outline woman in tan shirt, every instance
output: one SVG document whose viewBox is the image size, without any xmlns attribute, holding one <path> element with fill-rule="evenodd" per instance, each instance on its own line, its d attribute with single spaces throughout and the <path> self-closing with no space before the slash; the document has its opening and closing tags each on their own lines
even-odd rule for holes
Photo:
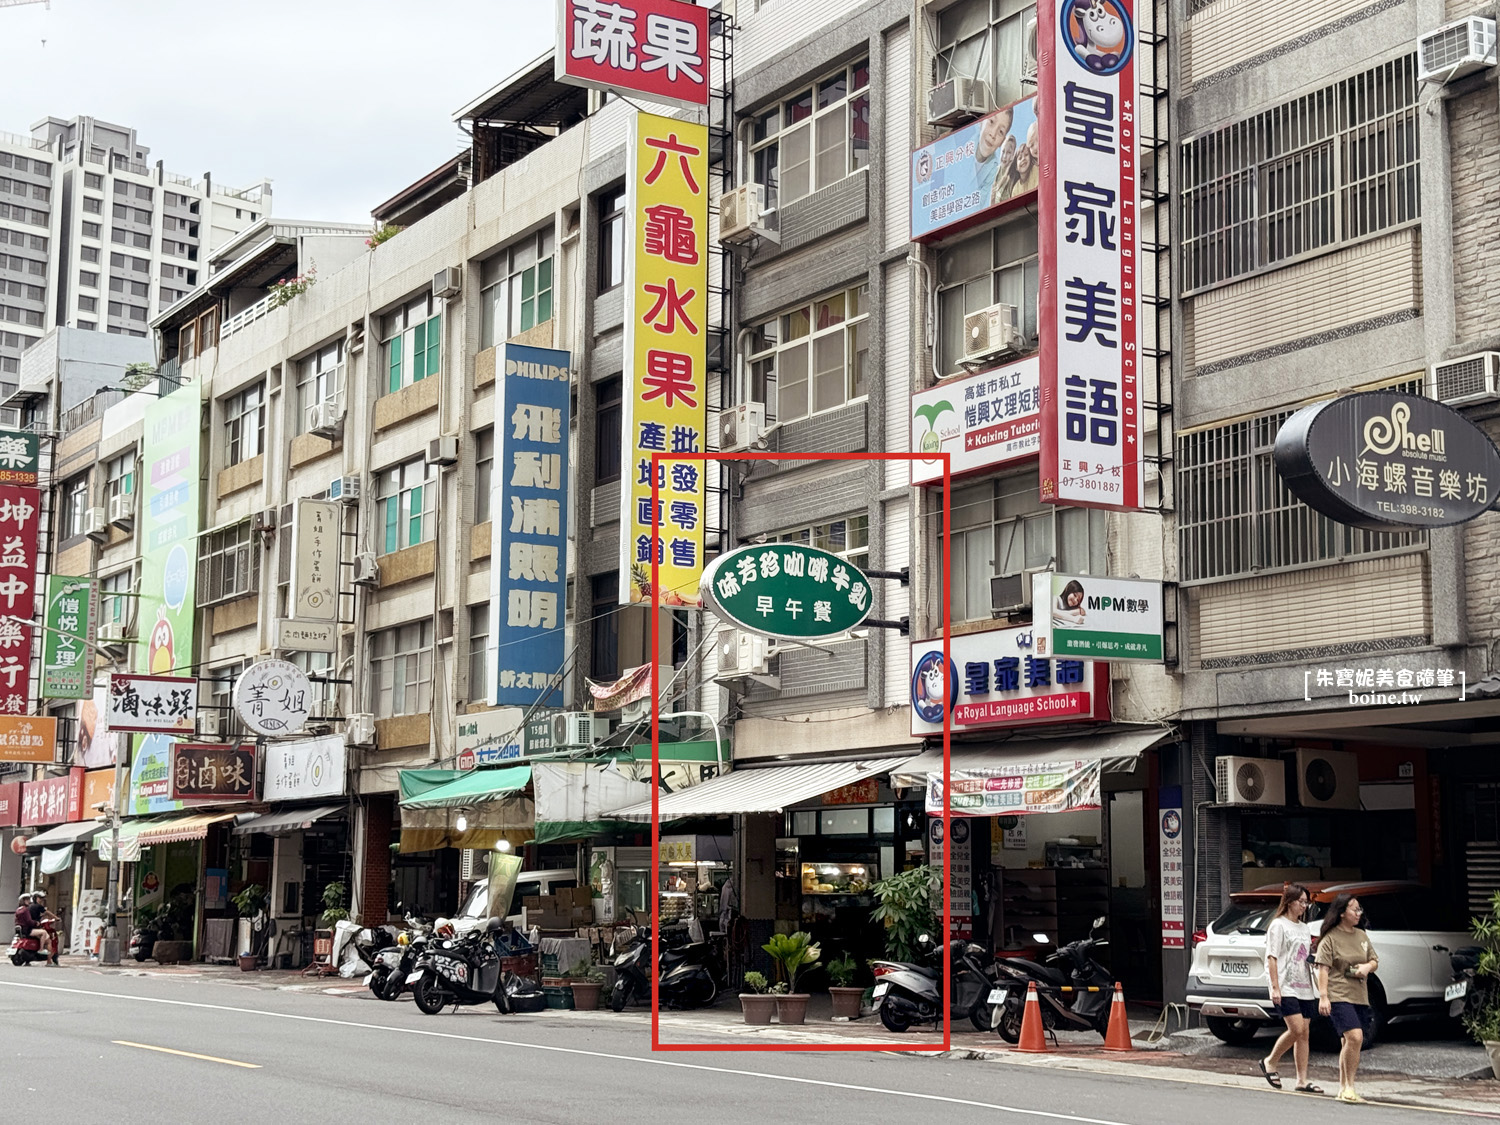
<svg viewBox="0 0 1500 1125">
<path fill-rule="evenodd" d="M 1314 960 L 1319 969 L 1320 1013 L 1329 1018 L 1343 1039 L 1339 1062 L 1340 1086 L 1338 1100 L 1351 1103 L 1365 1102 L 1355 1091 L 1354 1083 L 1365 1031 L 1371 1020 L 1368 991 L 1368 978 L 1378 967 L 1378 956 L 1363 929 L 1357 928 L 1363 914 L 1358 900 L 1350 894 L 1341 894 L 1335 898 L 1323 920 Z"/>
</svg>

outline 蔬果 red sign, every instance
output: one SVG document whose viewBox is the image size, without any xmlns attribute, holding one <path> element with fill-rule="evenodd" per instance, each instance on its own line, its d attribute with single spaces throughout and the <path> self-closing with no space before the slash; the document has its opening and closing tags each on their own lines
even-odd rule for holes
<svg viewBox="0 0 1500 1125">
<path fill-rule="evenodd" d="M 654 101 L 693 106 L 708 105 L 708 63 L 709 9 L 679 0 L 558 0 L 558 22 L 555 79 L 569 84 L 632 93 Z"/>
</svg>

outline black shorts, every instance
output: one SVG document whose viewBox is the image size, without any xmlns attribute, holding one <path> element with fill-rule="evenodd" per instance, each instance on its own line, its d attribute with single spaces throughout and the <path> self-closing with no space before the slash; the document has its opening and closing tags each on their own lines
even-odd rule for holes
<svg viewBox="0 0 1500 1125">
<path fill-rule="evenodd" d="M 1292 996 L 1283 995 L 1278 1007 L 1280 1014 L 1284 1016 L 1300 1016 L 1304 1019 L 1311 1020 L 1317 1015 L 1318 1001 L 1314 999 L 1303 999 Z"/>
<path fill-rule="evenodd" d="M 1346 1002 L 1331 1002 L 1330 1020 L 1341 1037 L 1353 1030 L 1360 1030 L 1368 1036 L 1371 1024 L 1372 1012 L 1370 1006 Z"/>
</svg>

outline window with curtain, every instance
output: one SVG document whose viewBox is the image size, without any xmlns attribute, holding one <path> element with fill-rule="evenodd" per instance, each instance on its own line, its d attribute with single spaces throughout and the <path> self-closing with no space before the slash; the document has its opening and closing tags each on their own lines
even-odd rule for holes
<svg viewBox="0 0 1500 1125">
<path fill-rule="evenodd" d="M 419 458 L 379 473 L 377 509 L 377 534 L 382 553 L 391 553 L 432 539 L 435 533 L 435 507 L 438 484 L 436 467 Z"/>
<path fill-rule="evenodd" d="M 957 374 L 964 351 L 964 316 L 996 303 L 1012 304 L 1017 310 L 1017 324 L 1029 350 L 1038 345 L 1037 305 L 1040 281 L 1037 223 L 1033 215 L 1024 214 L 1011 221 L 943 248 L 938 255 L 939 360 L 943 374 Z"/>
<path fill-rule="evenodd" d="M 373 633 L 370 639 L 370 658 L 375 690 L 375 715 L 381 718 L 430 712 L 432 704 L 433 660 L 433 622 L 424 620 Z"/>
<path fill-rule="evenodd" d="M 817 80 L 812 85 L 753 116 L 750 126 L 751 177 L 764 188 L 765 206 L 769 211 L 831 185 L 869 164 L 870 131 L 869 59 L 861 59 Z"/>
</svg>

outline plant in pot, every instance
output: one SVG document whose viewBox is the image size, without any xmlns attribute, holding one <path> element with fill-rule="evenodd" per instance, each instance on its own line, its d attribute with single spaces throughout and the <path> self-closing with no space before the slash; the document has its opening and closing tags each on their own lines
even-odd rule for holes
<svg viewBox="0 0 1500 1125">
<path fill-rule="evenodd" d="M 804 1022 L 809 996 L 796 990 L 797 976 L 802 970 L 817 964 L 821 955 L 820 948 L 806 932 L 798 931 L 790 934 L 776 934 L 762 948 L 776 964 L 781 983 L 785 983 L 786 991 L 777 996 L 776 1004 L 779 1022 L 783 1024 L 800 1024 Z"/>
<path fill-rule="evenodd" d="M 1500 1078 L 1500 891 L 1491 897 L 1490 909 L 1486 914 L 1471 920 L 1471 933 L 1480 947 L 1480 954 L 1461 1021 L 1474 1039 L 1483 1045 L 1488 1053 L 1493 1074 Z"/>
<path fill-rule="evenodd" d="M 771 992 L 771 984 L 761 972 L 752 971 L 744 974 L 743 982 L 745 991 L 739 994 L 744 1022 L 751 1025 L 768 1025 L 775 1010 L 777 997 Z"/>
<path fill-rule="evenodd" d="M 870 889 L 879 902 L 871 913 L 872 918 L 886 926 L 886 951 L 891 960 L 915 962 L 920 957 L 919 936 L 936 932 L 938 923 L 932 907 L 934 895 L 941 897 L 941 872 L 926 864 L 873 883 Z"/>
<path fill-rule="evenodd" d="M 340 880 L 326 884 L 321 896 L 323 908 L 320 921 L 324 927 L 331 927 L 338 922 L 349 919 L 349 913 L 344 905 L 347 895 L 347 885 Z"/>
<path fill-rule="evenodd" d="M 251 882 L 230 898 L 242 919 L 253 919 L 262 913 L 265 909 L 268 899 L 264 886 Z M 261 950 L 249 948 L 239 950 L 239 963 L 242 971 L 253 971 L 257 966 Z"/>
<path fill-rule="evenodd" d="M 598 1009 L 600 993 L 605 980 L 604 973 L 597 971 L 589 962 L 579 962 L 566 973 L 573 993 L 574 1009 L 581 1011 L 593 1011 Z"/>
<path fill-rule="evenodd" d="M 155 923 L 159 932 L 153 948 L 153 958 L 160 964 L 175 964 L 191 958 L 196 915 L 196 893 L 189 889 L 180 889 L 171 895 L 157 916 Z"/>
<path fill-rule="evenodd" d="M 832 1018 L 836 1021 L 845 1021 L 859 1018 L 861 1011 L 861 1000 L 864 988 L 853 984 L 857 971 L 857 962 L 850 956 L 846 954 L 827 963 L 826 968 L 830 981 L 829 991 L 833 1010 Z"/>
</svg>

